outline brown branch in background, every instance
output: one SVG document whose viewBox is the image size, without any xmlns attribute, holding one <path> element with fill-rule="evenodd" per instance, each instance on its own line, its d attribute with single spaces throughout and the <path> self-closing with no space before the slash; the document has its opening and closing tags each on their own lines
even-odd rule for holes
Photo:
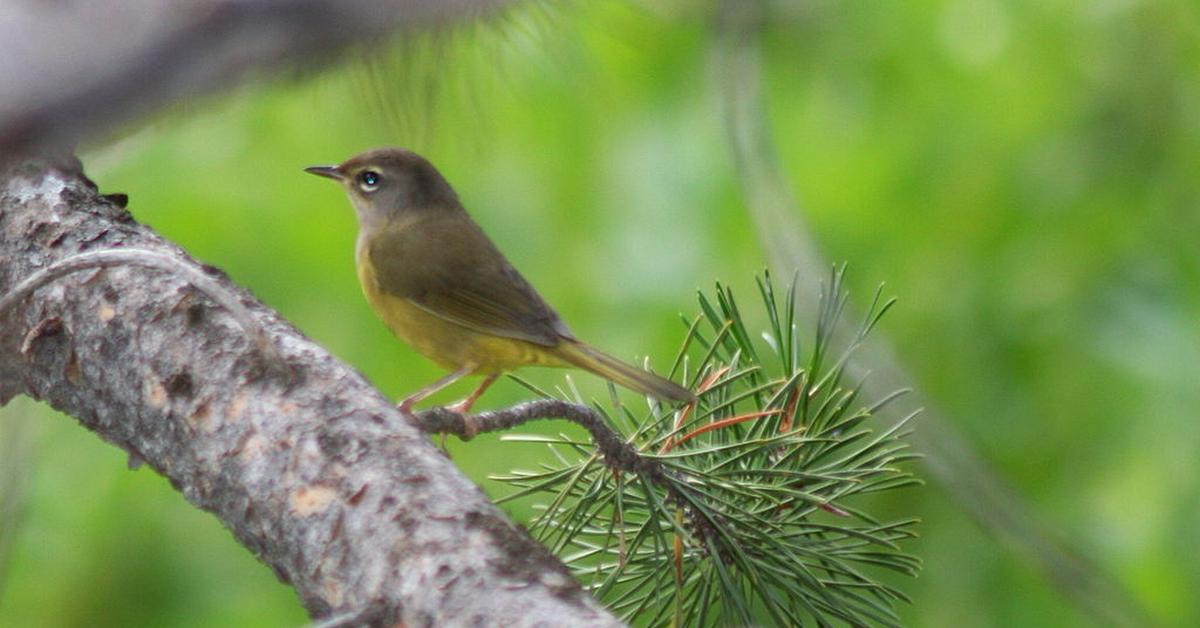
<svg viewBox="0 0 1200 628">
<path fill-rule="evenodd" d="M 333 617 L 339 625 L 620 625 L 573 580 L 559 561 L 510 520 L 370 384 L 224 276 L 203 273 L 195 260 L 148 228 L 135 223 L 120 204 L 99 194 L 75 162 L 32 159 L 0 167 L 0 293 L 7 308 L 0 312 L 0 403 L 22 393 L 75 417 L 85 427 L 165 475 L 190 503 L 215 515 L 242 544 L 292 586 L 313 618 Z M 287 360 L 294 378 L 263 377 L 258 343 L 248 340 L 246 329 L 257 330 Z M 103 267 L 96 272 L 72 272 L 92 263 Z M 148 273 L 132 264 L 150 265 L 163 271 Z"/>
<path fill-rule="evenodd" d="M 988 532 L 1036 565 L 1071 602 L 1107 625 L 1146 626 L 1148 617 L 1132 595 L 1097 565 L 1061 540 L 1066 537 L 1049 527 L 959 432 L 916 394 L 909 403 L 925 408 L 911 437 L 933 479 L 946 491 L 953 502 Z M 763 1 L 721 0 L 716 17 L 713 50 L 723 103 L 726 129 L 747 206 L 774 270 L 779 276 L 824 277 L 828 267 L 802 219 L 802 213 L 779 164 L 770 130 L 763 96 L 760 42 L 768 11 Z M 882 336 L 877 333 L 859 350 L 857 362 L 867 366 L 873 374 L 863 385 L 867 394 L 879 396 L 897 389 L 918 389 Z M 814 280 L 797 289 L 797 312 L 813 313 L 819 290 Z M 841 330 L 838 337 L 847 343 L 848 331 Z M 899 405 L 893 405 L 891 411 L 905 413 Z"/>
<path fill-rule="evenodd" d="M 257 77 L 287 69 L 309 71 L 332 65 L 348 47 L 382 45 L 385 36 L 408 30 L 430 30 L 496 13 L 516 0 L 191 0 L 182 3 L 157 0 L 90 0 L 86 2 L 6 2 L 0 22 L 0 156 L 51 145 L 69 146 L 80 140 L 94 138 L 142 118 L 174 102 L 200 98 Z"/>
</svg>

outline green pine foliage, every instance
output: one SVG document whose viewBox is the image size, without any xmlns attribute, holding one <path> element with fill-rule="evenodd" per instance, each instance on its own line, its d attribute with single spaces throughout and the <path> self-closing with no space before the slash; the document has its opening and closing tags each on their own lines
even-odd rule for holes
<svg viewBox="0 0 1200 628">
<path fill-rule="evenodd" d="M 893 603 L 907 596 L 872 576 L 881 568 L 915 576 L 920 562 L 899 546 L 914 535 L 915 519 L 879 521 L 855 505 L 857 495 L 898 489 L 919 482 L 900 466 L 914 457 L 903 440 L 907 419 L 881 431 L 868 426 L 870 417 L 900 393 L 875 401 L 860 400 L 860 383 L 847 383 L 847 358 L 894 301 L 881 302 L 877 291 L 868 315 L 846 347 L 833 357 L 834 330 L 846 304 L 842 269 L 836 269 L 823 291 L 815 339 L 806 351 L 795 329 L 794 285 L 781 300 L 767 274 L 758 281 L 770 329 L 757 341 L 747 326 L 730 289 L 717 283 L 714 296 L 699 294 L 700 315 L 687 323 L 686 339 L 672 369 L 700 395 L 696 406 L 672 410 L 653 403 L 644 414 L 618 404 L 613 410 L 595 405 L 650 464 L 636 474 L 612 469 L 589 440 L 563 435 L 555 437 L 508 436 L 508 440 L 545 442 L 558 462 L 497 478 L 518 488 L 506 501 L 535 495 L 542 499 L 530 530 L 564 560 L 586 586 L 621 618 L 639 625 L 697 626 L 763 624 L 786 625 L 898 625 Z"/>
</svg>

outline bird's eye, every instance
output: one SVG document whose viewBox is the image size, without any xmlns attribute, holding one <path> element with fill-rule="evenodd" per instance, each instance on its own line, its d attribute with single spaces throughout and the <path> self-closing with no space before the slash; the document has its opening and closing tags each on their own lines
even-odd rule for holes
<svg viewBox="0 0 1200 628">
<path fill-rule="evenodd" d="M 368 170 L 363 172 L 358 176 L 360 186 L 363 190 L 368 192 L 373 191 L 377 188 L 381 180 L 381 176 L 375 171 Z"/>
</svg>

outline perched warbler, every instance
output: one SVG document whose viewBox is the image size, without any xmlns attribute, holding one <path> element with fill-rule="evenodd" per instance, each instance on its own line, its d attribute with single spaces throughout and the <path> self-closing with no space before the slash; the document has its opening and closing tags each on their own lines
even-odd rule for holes
<svg viewBox="0 0 1200 628">
<path fill-rule="evenodd" d="M 500 374 L 520 366 L 534 365 L 581 368 L 635 391 L 671 401 L 693 401 L 694 395 L 682 386 L 606 354 L 577 339 L 550 306 L 518 272 L 466 212 L 452 187 L 431 163 L 411 151 L 383 147 L 359 154 L 336 166 L 311 166 L 305 171 L 339 181 L 354 206 L 360 227 L 356 247 L 357 273 L 367 300 L 391 331 L 428 358 L 452 372 L 404 399 L 400 409 L 410 412 L 414 404 L 466 375 L 484 375 L 481 385 L 452 408 L 464 414 Z"/>
</svg>

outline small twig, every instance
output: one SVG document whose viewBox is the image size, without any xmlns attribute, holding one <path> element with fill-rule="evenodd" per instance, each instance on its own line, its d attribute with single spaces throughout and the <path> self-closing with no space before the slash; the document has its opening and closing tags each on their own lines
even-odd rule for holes
<svg viewBox="0 0 1200 628">
<path fill-rule="evenodd" d="M 59 261 L 30 275 L 7 293 L 0 297 L 0 320 L 7 311 L 42 287 L 59 278 L 78 271 L 94 268 L 106 268 L 125 265 L 153 268 L 181 276 L 194 288 L 207 296 L 227 311 L 253 341 L 256 347 L 271 363 L 281 366 L 286 364 L 282 356 L 247 308 L 228 290 L 200 270 L 162 253 L 146 249 L 127 248 L 123 249 L 110 249 L 81 253 Z"/>
<path fill-rule="evenodd" d="M 643 456 L 606 423 L 601 414 L 588 406 L 555 399 L 545 399 L 523 403 L 509 408 L 470 415 L 460 414 L 446 408 L 438 407 L 418 412 L 413 415 L 421 429 L 428 433 L 453 434 L 465 441 L 480 433 L 506 430 L 531 421 L 546 419 L 564 419 L 580 425 L 587 430 L 610 467 L 628 472 L 645 474 L 661 484 L 666 472 L 661 464 Z"/>
</svg>

